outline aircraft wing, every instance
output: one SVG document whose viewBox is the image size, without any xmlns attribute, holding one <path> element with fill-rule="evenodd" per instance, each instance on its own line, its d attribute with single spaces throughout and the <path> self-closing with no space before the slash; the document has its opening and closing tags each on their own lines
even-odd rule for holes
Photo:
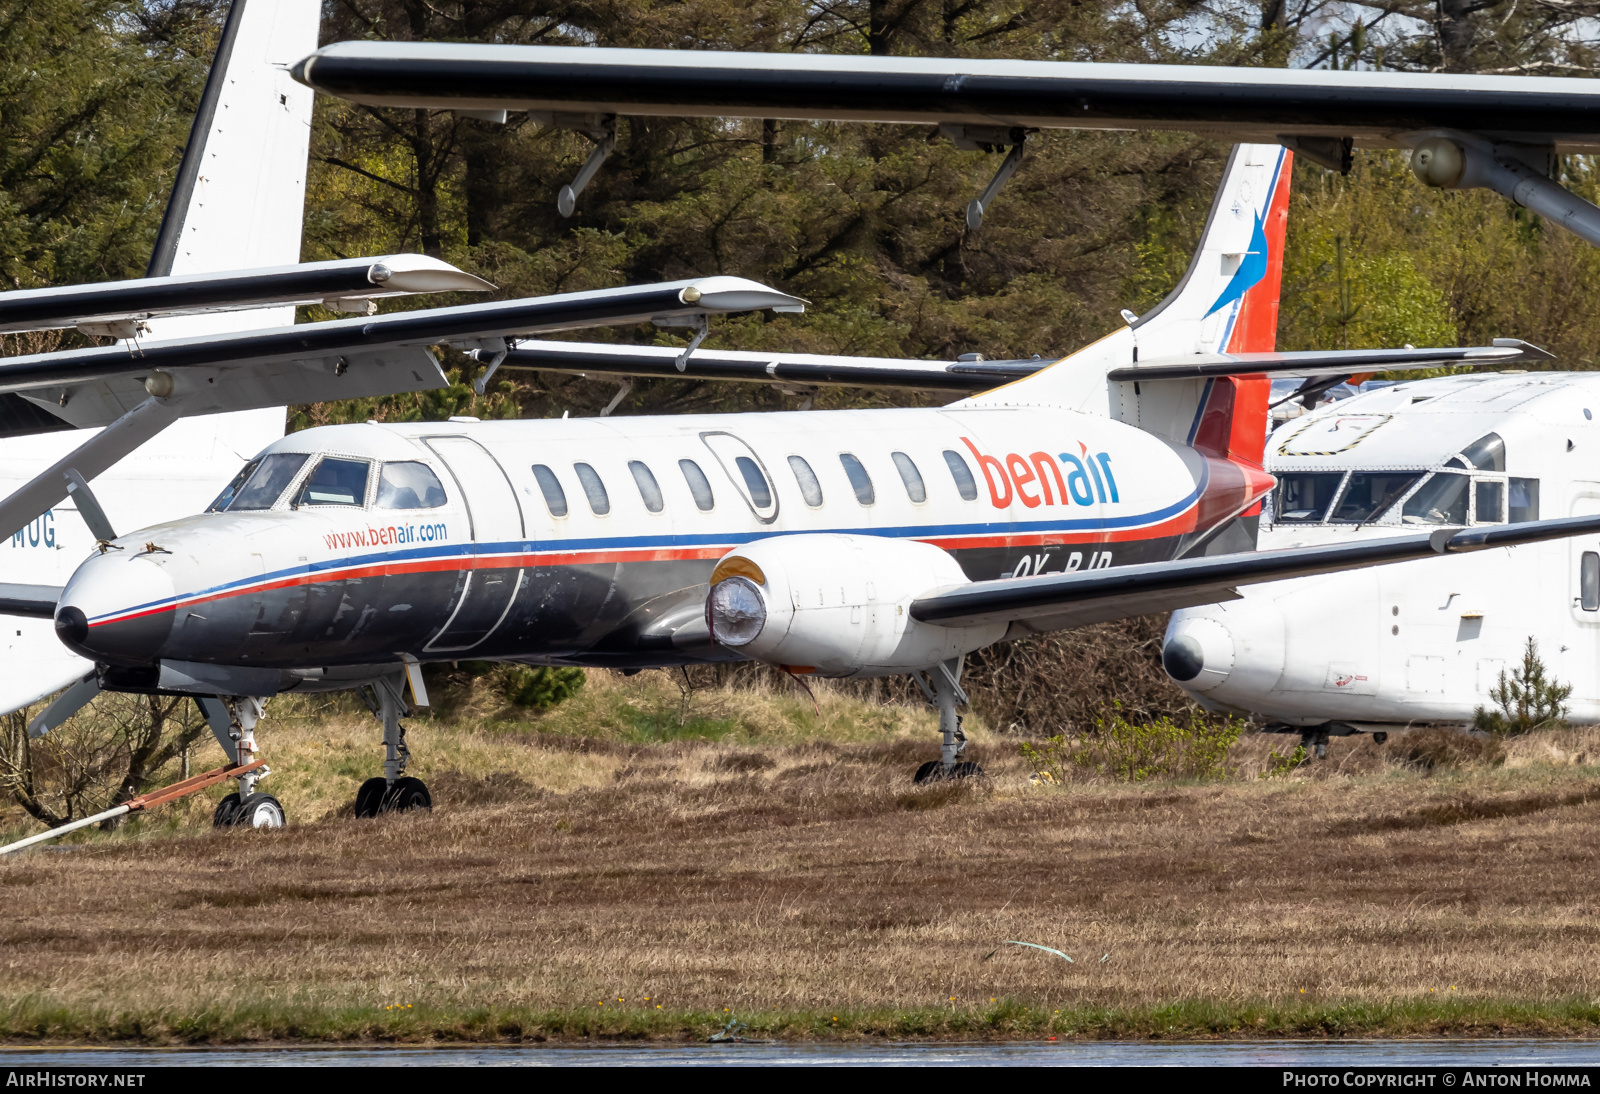
<svg viewBox="0 0 1600 1094">
<path fill-rule="evenodd" d="M 1401 135 L 1451 129 L 1522 144 L 1552 144 L 1561 152 L 1600 152 L 1600 85 L 1595 81 L 1558 78 L 1157 65 L 504 45 L 350 41 L 328 45 L 291 68 L 294 78 L 318 91 L 368 105 L 476 110 L 514 109 L 560 114 L 720 117 L 1112 130 L 1168 129 L 1245 142 L 1290 143 L 1298 136 L 1370 147 L 1407 146 Z M 1320 160 L 1338 155 L 1330 146 L 1320 156 L 1315 145 L 1299 149 Z"/>
<path fill-rule="evenodd" d="M 382 395 L 444 387 L 449 382 L 427 347 L 442 343 L 504 348 L 504 336 L 706 315 L 766 308 L 801 310 L 801 300 L 745 279 L 719 276 L 685 281 L 417 311 L 216 336 L 107 347 L 0 360 L 0 394 L 12 393 L 76 427 L 106 427 L 0 502 L 0 538 L 10 535 L 65 496 L 69 470 L 89 481 L 179 417 L 289 404 Z"/>
<path fill-rule="evenodd" d="M 648 347 L 553 341 L 522 341 L 506 357 L 502 366 L 588 375 L 759 382 L 805 386 L 852 386 L 935 390 L 971 394 L 1031 375 L 1054 362 L 1055 358 L 996 361 L 937 361 L 789 353 L 695 350 L 680 373 L 675 366 L 682 352 L 672 347 Z"/>
<path fill-rule="evenodd" d="M 643 347 L 543 340 L 523 341 L 506 355 L 502 366 L 586 375 L 758 382 L 801 387 L 842 386 L 913 389 L 974 394 L 1029 376 L 1056 363 L 1056 358 L 956 362 L 789 353 L 695 350 L 680 373 L 676 367 L 682 351 L 669 347 Z M 1553 360 L 1552 354 L 1519 340 L 1498 338 L 1492 346 L 1191 355 L 1153 359 L 1109 372 L 1108 379 L 1128 382 L 1252 375 L 1315 379 L 1387 371 L 1401 371 L 1451 366 L 1507 366 L 1519 362 Z"/>
<path fill-rule="evenodd" d="M 961 626 L 1007 622 L 1034 631 L 1056 630 L 1239 598 L 1236 586 L 1342 571 L 1433 556 L 1481 550 L 1600 532 L 1600 515 L 1455 530 L 1446 527 L 1432 533 L 1303 548 L 1184 559 L 1178 561 L 977 582 L 913 601 L 911 617 L 925 623 Z"/>
<path fill-rule="evenodd" d="M 458 291 L 491 291 L 491 283 L 426 255 L 402 254 L 223 272 L 147 278 L 0 293 L 0 334 L 78 326 L 90 334 L 130 337 L 137 333 L 136 322 L 157 317 L 291 305 L 324 304 L 342 311 L 366 311 L 366 301 L 407 294 Z"/>
<path fill-rule="evenodd" d="M 0 615 L 29 616 L 43 618 L 53 618 L 62 589 L 54 586 L 0 583 Z"/>
<path fill-rule="evenodd" d="M 1195 355 L 1150 359 L 1131 366 L 1110 370 L 1107 378 L 1114 381 L 1134 381 L 1176 379 L 1205 379 L 1222 376 L 1261 375 L 1284 378 L 1312 378 L 1392 371 L 1404 371 L 1451 366 L 1506 366 L 1513 363 L 1554 360 L 1554 354 L 1517 339 L 1495 339 L 1491 347 L 1414 348 L 1355 350 L 1267 352 Z"/>
<path fill-rule="evenodd" d="M 107 425 L 157 393 L 179 416 L 433 389 L 448 383 L 426 346 L 443 343 L 477 344 L 510 335 L 644 322 L 654 318 L 695 316 L 772 307 L 800 308 L 801 301 L 742 278 L 712 277 L 694 280 L 389 314 L 233 334 L 150 342 L 0 359 L 0 393 L 14 393 L 76 428 Z"/>
</svg>

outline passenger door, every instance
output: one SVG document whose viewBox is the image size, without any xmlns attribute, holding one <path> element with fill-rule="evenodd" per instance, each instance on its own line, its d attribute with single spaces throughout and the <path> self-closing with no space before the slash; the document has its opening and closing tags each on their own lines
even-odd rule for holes
<svg viewBox="0 0 1600 1094">
<path fill-rule="evenodd" d="M 508 613 L 522 580 L 522 568 L 515 563 L 523 551 L 524 523 L 516 494 L 505 472 L 491 454 L 473 440 L 460 436 L 424 438 L 426 444 L 442 459 L 450 473 L 469 520 L 473 546 L 460 565 L 467 570 L 463 592 L 455 610 L 439 634 L 425 647 L 428 652 L 464 651 L 480 644 L 498 627 Z"/>
</svg>

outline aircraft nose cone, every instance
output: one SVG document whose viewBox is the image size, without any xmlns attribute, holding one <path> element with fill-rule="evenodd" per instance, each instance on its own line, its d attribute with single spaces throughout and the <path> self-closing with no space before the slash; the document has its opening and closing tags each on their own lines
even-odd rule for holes
<svg viewBox="0 0 1600 1094">
<path fill-rule="evenodd" d="M 55 629 L 59 639 L 70 648 L 76 651 L 80 649 L 87 640 L 89 631 L 87 619 L 82 610 L 76 607 L 70 606 L 58 610 L 55 620 Z"/>
<path fill-rule="evenodd" d="M 1162 663 L 1169 676 L 1187 690 L 1193 692 L 1210 691 L 1227 680 L 1234 666 L 1236 654 L 1234 637 L 1228 628 L 1215 619 L 1206 617 L 1179 618 L 1176 614 L 1162 650 Z"/>
<path fill-rule="evenodd" d="M 174 585 L 164 568 L 146 557 L 112 552 L 91 558 L 78 568 L 60 596 L 55 626 L 58 637 L 70 649 L 87 659 L 119 665 L 145 665 L 157 660 L 172 628 Z"/>
</svg>

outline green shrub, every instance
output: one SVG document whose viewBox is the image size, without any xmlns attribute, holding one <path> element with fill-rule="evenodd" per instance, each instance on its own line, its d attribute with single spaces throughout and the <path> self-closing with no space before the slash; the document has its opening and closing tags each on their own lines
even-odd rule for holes
<svg viewBox="0 0 1600 1094">
<path fill-rule="evenodd" d="M 1565 726 L 1568 711 L 1565 702 L 1573 690 L 1571 684 L 1563 685 L 1546 678 L 1546 669 L 1538 655 L 1535 637 L 1528 636 L 1522 666 L 1509 675 L 1502 668 L 1497 686 L 1490 689 L 1490 697 L 1500 709 L 1492 712 L 1481 706 L 1475 708 L 1474 728 L 1498 736 L 1517 736 L 1538 728 Z"/>
<path fill-rule="evenodd" d="M 1286 777 L 1306 762 L 1309 753 L 1303 745 L 1298 745 L 1290 752 L 1281 756 L 1274 750 L 1269 752 L 1266 768 L 1262 777 L 1267 778 Z"/>
<path fill-rule="evenodd" d="M 1245 725 L 1232 719 L 1218 722 L 1198 718 L 1184 725 L 1166 716 L 1143 723 L 1130 722 L 1119 713 L 1097 719 L 1094 728 L 1086 733 L 1050 737 L 1037 746 L 1025 742 L 1021 747 L 1023 757 L 1048 781 L 1065 782 L 1071 768 L 1119 781 L 1136 782 L 1152 779 L 1213 779 L 1225 777 L 1227 751 L 1238 738 Z"/>
<path fill-rule="evenodd" d="M 572 667 L 530 667 L 508 664 L 505 668 L 505 694 L 513 704 L 543 710 L 553 707 L 574 695 L 583 687 L 586 677 L 583 669 Z"/>
</svg>

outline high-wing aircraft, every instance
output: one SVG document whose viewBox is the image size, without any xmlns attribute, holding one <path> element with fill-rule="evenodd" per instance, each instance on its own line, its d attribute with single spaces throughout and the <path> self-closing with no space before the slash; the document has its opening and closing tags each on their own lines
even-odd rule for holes
<svg viewBox="0 0 1600 1094">
<path fill-rule="evenodd" d="M 1009 636 L 1211 601 L 1235 585 L 1600 530 L 1600 516 L 1435 532 L 1281 552 L 1201 556 L 1206 543 L 1275 484 L 1259 466 L 1269 374 L 1345 376 L 1359 367 L 1337 355 L 1273 354 L 1290 156 L 1276 145 L 1235 148 L 1187 276 L 1162 305 L 1080 352 L 1013 382 L 942 408 L 322 427 L 282 438 L 251 459 L 204 513 L 111 540 L 60 589 L 14 594 L 7 608 L 52 619 L 61 641 L 96 664 L 96 673 L 41 716 L 47 724 L 97 689 L 194 693 L 236 743 L 234 758 L 256 762 L 255 723 L 265 698 L 284 691 L 368 688 L 384 729 L 385 773 L 361 786 L 358 813 L 428 805 L 428 789 L 406 773 L 405 684 L 425 703 L 419 663 L 463 658 L 639 668 L 753 657 L 805 676 L 915 675 L 941 710 L 942 753 L 918 777 L 966 775 L 957 711 L 964 654 Z M 282 824 L 282 806 L 256 788 L 257 767 L 219 808 L 218 823 Z M 1511 343 L 1468 350 L 1415 351 L 1413 362 L 1509 362 L 1538 351 Z"/>
<path fill-rule="evenodd" d="M 1208 709 L 1247 712 L 1303 733 L 1307 747 L 1322 748 L 1329 734 L 1387 730 L 1399 724 L 1470 724 L 1477 706 L 1495 708 L 1489 694 L 1503 671 L 1517 668 L 1528 636 L 1537 636 L 1550 675 L 1574 687 L 1568 703 L 1574 720 L 1600 721 L 1600 539 L 1590 536 L 1489 551 L 1456 558 L 1263 584 L 1240 590 L 1240 598 L 1174 612 L 1163 649 L 1169 675 Z M 1526 375 L 1487 373 L 1411 381 L 1357 395 L 1285 423 L 1268 440 L 1266 466 L 1279 481 L 1261 528 L 1261 546 L 1274 549 L 1350 543 L 1412 529 L 1494 528 L 1557 516 L 1600 513 L 1600 482 L 1588 462 L 1592 445 L 1600 445 L 1600 381 L 1591 373 L 1540 372 Z"/>
<path fill-rule="evenodd" d="M 221 488 L 237 463 L 283 433 L 285 404 L 436 388 L 448 382 L 426 347 L 442 342 L 503 349 L 503 335 L 655 320 L 701 322 L 708 314 L 773 305 L 797 309 L 799 301 L 738 279 L 722 278 L 375 316 L 376 299 L 420 292 L 489 290 L 490 284 L 427 255 L 393 255 L 298 265 L 312 95 L 286 75 L 286 65 L 315 45 L 321 7 L 313 0 L 234 0 L 146 278 L 105 284 L 57 287 L 0 294 L 0 333 L 63 328 L 126 339 L 119 345 L 0 359 L 0 549 L 8 552 L 2 577 L 9 587 L 59 587 L 85 555 L 123 528 L 196 512 Z M 0 709 L 16 710 L 75 682 L 93 667 L 52 638 L 48 620 L 17 618 L 0 632 Z M 294 304 L 319 303 L 360 318 L 293 327 Z M 104 508 L 87 486 L 97 477 Z"/>
<path fill-rule="evenodd" d="M 1600 90 L 1579 79 L 1162 65 L 1119 64 L 402 42 L 340 42 L 323 48 L 295 65 L 295 78 L 319 91 L 369 105 L 442 108 L 502 119 L 507 110 L 532 111 L 547 123 L 587 132 L 597 141 L 593 156 L 559 199 L 563 216 L 614 146 L 617 116 L 713 117 L 938 124 L 959 147 L 1009 152 L 991 184 L 968 208 L 968 224 L 976 229 L 999 188 L 1021 163 L 1028 135 L 1040 129 L 1179 130 L 1231 140 L 1278 142 L 1333 170 L 1349 171 L 1353 146 L 1411 148 L 1414 172 L 1428 185 L 1446 188 L 1487 187 L 1600 245 L 1600 209 L 1556 182 L 1558 153 L 1600 151 Z"/>
</svg>

